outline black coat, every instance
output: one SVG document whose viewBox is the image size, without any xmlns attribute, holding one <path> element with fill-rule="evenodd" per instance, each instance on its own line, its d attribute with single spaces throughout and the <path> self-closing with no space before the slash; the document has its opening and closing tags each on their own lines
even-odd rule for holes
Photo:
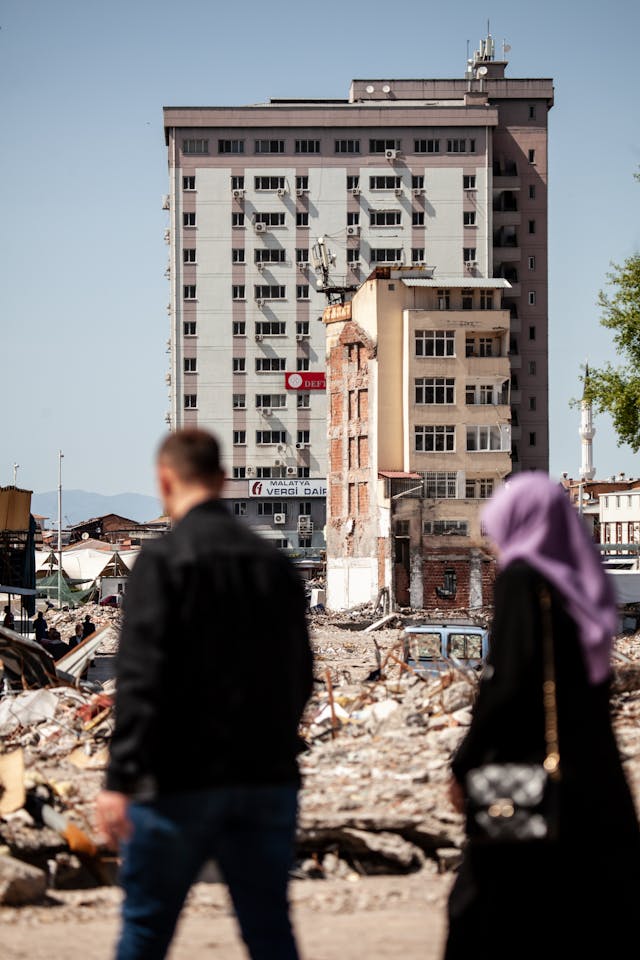
<svg viewBox="0 0 640 960">
<path fill-rule="evenodd" d="M 168 535 L 145 545 L 129 579 L 124 608 L 124 621 L 117 661 L 115 724 L 106 787 L 140 797 L 212 786 L 298 782 L 297 756 L 302 748 L 296 731 L 312 687 L 312 657 L 307 633 L 305 596 L 302 583 L 289 559 L 213 500 L 194 507 Z"/>
<path fill-rule="evenodd" d="M 562 779 L 560 790 L 560 837 L 556 843 L 493 847 L 468 844 L 449 901 L 449 936 L 446 959 L 578 956 L 585 958 L 618 957 L 635 931 L 635 912 L 640 892 L 640 828 L 611 727 L 608 682 L 593 686 L 588 681 L 576 626 L 565 610 L 561 596 L 552 587 L 552 627 L 557 690 L 558 724 Z M 538 590 L 543 578 L 524 562 L 518 560 L 505 569 L 496 579 L 494 616 L 488 657 L 470 727 L 452 762 L 453 774 L 461 784 L 468 770 L 489 761 L 540 761 L 544 756 L 544 715 L 542 697 L 542 626 Z M 558 926 L 558 935 L 551 935 L 551 925 Z"/>
</svg>

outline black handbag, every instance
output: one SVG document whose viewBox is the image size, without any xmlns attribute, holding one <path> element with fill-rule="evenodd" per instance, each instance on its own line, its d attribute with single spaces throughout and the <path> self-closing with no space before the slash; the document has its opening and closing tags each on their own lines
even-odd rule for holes
<svg viewBox="0 0 640 960">
<path fill-rule="evenodd" d="M 545 758 L 543 763 L 489 763 L 470 770 L 465 779 L 467 835 L 471 841 L 482 843 L 521 843 L 535 841 L 549 841 L 557 838 L 558 824 L 558 785 L 561 779 L 558 734 L 556 689 L 551 618 L 551 598 L 547 588 L 540 588 L 543 642 L 543 696 L 545 727 Z"/>
</svg>

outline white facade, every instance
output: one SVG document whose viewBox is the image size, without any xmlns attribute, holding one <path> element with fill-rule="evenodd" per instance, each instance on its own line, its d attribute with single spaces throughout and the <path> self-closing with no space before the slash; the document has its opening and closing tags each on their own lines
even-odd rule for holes
<svg viewBox="0 0 640 960">
<path fill-rule="evenodd" d="M 640 489 L 599 495 L 600 526 L 600 536 L 602 544 L 640 544 Z"/>
</svg>

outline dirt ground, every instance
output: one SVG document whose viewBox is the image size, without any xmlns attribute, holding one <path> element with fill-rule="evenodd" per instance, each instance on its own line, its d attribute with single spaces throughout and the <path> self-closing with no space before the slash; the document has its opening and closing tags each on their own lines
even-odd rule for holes
<svg viewBox="0 0 640 960">
<path fill-rule="evenodd" d="M 385 960 L 402 957 L 407 960 L 440 960 L 446 929 L 446 899 L 453 875 L 440 875 L 429 869 L 405 876 L 364 877 L 355 882 L 339 880 L 294 880 L 291 885 L 292 915 L 303 960 Z M 0 908 L 1 957 L 6 960 L 112 960 L 118 929 L 119 892 L 115 887 L 81 891 L 53 891 L 47 903 L 38 907 Z M 216 955 L 228 960 L 246 960 L 247 955 L 239 936 L 223 885 L 200 883 L 193 888 L 170 953 L 169 960 L 206 960 Z"/>
</svg>

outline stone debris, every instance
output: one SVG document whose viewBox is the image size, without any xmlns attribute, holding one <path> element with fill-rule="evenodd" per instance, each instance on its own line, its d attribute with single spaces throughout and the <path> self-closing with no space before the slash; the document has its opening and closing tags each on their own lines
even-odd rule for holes
<svg viewBox="0 0 640 960">
<path fill-rule="evenodd" d="M 39 902 L 44 897 L 47 887 L 47 876 L 46 872 L 16 858 L 0 854 L 0 905 L 19 906 Z"/>
</svg>

